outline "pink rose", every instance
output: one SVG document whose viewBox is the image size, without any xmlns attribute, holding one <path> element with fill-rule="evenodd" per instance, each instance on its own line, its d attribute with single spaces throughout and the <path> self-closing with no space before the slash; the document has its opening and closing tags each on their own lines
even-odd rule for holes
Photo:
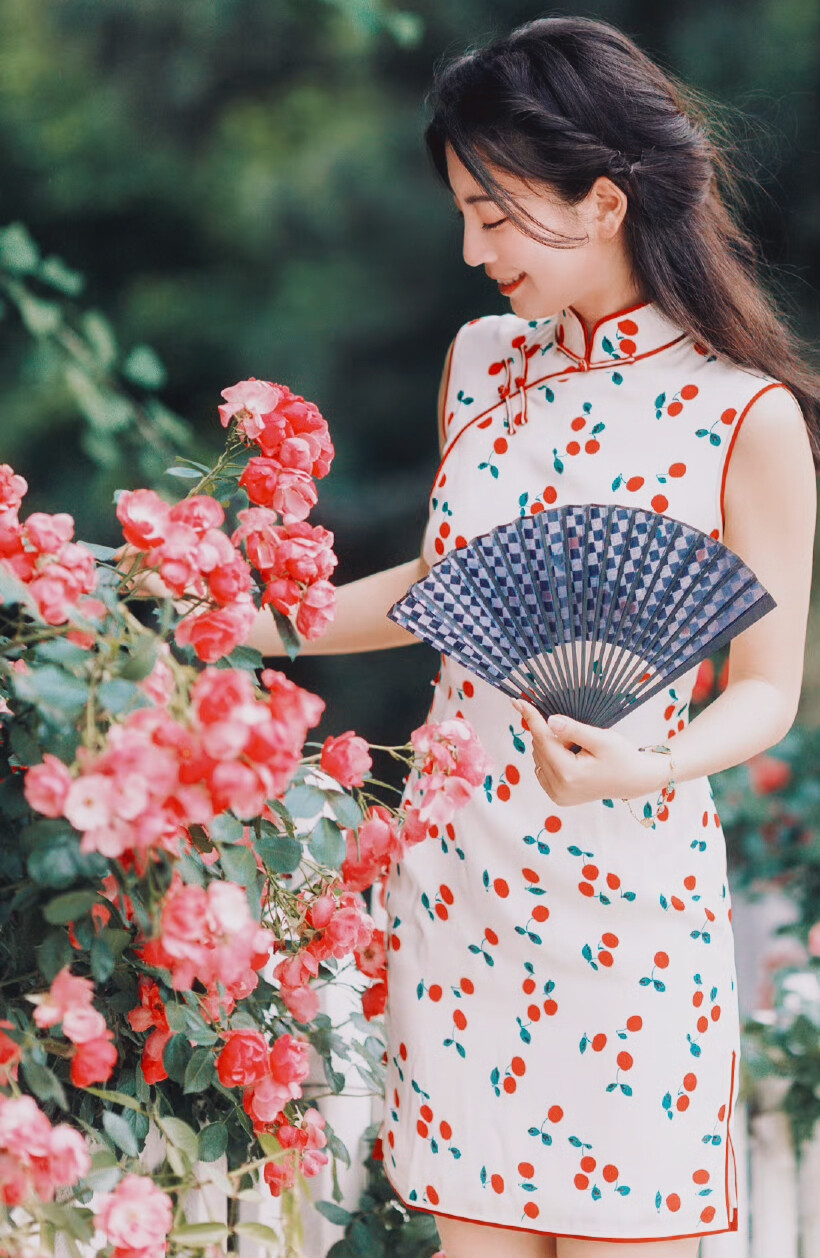
<svg viewBox="0 0 820 1258">
<path fill-rule="evenodd" d="M 312 526 L 305 521 L 295 521 L 287 525 L 279 526 L 276 531 L 278 542 L 275 555 L 275 571 L 277 575 L 291 578 L 304 583 L 312 583 L 317 580 L 329 578 L 338 561 L 333 551 L 334 533 L 320 526 Z"/>
<path fill-rule="evenodd" d="M 238 555 L 230 562 L 216 567 L 208 573 L 208 587 L 211 595 L 218 604 L 225 606 L 249 595 L 252 587 L 251 571 L 247 562 Z"/>
<path fill-rule="evenodd" d="M 172 522 L 186 526 L 201 535 L 212 529 L 219 529 L 225 520 L 224 510 L 216 499 L 206 494 L 199 494 L 185 499 L 174 505 L 169 514 Z"/>
<path fill-rule="evenodd" d="M 43 756 L 43 763 L 29 768 L 26 773 L 24 783 L 24 793 L 27 801 L 34 810 L 49 818 L 57 818 L 63 815 L 66 798 L 73 779 L 67 767 L 56 757 L 46 752 Z"/>
<path fill-rule="evenodd" d="M 63 967 L 53 979 L 48 993 L 34 997 L 35 1002 L 34 1021 L 41 1030 L 61 1023 L 69 1011 L 91 1007 L 94 991 L 93 983 L 89 979 L 73 975 L 68 967 Z"/>
<path fill-rule="evenodd" d="M 360 787 L 364 784 L 364 778 L 373 765 L 367 742 L 350 730 L 339 736 L 326 739 L 322 748 L 320 762 L 321 768 L 345 788 Z"/>
<path fill-rule="evenodd" d="M 223 427 L 227 427 L 232 419 L 236 419 L 241 432 L 251 440 L 255 440 L 264 427 L 265 419 L 273 413 L 287 391 L 273 383 L 250 378 L 222 391 L 221 396 L 226 399 L 225 404 L 218 408 Z"/>
<path fill-rule="evenodd" d="M 52 515 L 35 511 L 25 519 L 24 534 L 28 543 L 39 552 L 56 553 L 64 543 L 70 541 L 74 532 L 74 521 L 71 515 L 61 513 Z"/>
<path fill-rule="evenodd" d="M 333 620 L 335 615 L 336 593 L 334 586 L 330 582 L 321 580 L 308 587 L 296 616 L 296 626 L 299 633 L 309 640 L 319 638 Z"/>
<path fill-rule="evenodd" d="M 123 533 L 127 541 L 141 550 L 149 550 L 161 544 L 169 521 L 170 508 L 153 490 L 139 489 L 135 491 L 123 491 L 119 496 L 116 508 L 117 517 L 123 526 Z"/>
<path fill-rule="evenodd" d="M 251 563 L 262 573 L 267 573 L 273 569 L 276 551 L 279 543 L 277 517 L 272 511 L 263 507 L 252 507 L 239 512 L 238 517 L 240 523 L 232 538 L 234 546 L 244 542 L 247 556 Z"/>
<path fill-rule="evenodd" d="M 95 1223 L 115 1248 L 114 1258 L 156 1258 L 167 1252 L 167 1234 L 172 1230 L 173 1210 L 171 1199 L 154 1184 L 148 1176 L 128 1174 L 119 1183 L 114 1191 L 103 1198 L 95 1214 Z"/>
<path fill-rule="evenodd" d="M 325 702 L 319 697 L 300 687 L 279 670 L 266 669 L 261 672 L 261 682 L 269 690 L 270 700 L 270 707 L 274 717 L 282 721 L 288 726 L 306 730 L 318 724 L 325 709 Z"/>
<path fill-rule="evenodd" d="M 95 1083 L 103 1083 L 109 1080 L 118 1061 L 118 1054 L 110 1032 L 105 1035 L 78 1045 L 71 1063 L 71 1081 L 75 1087 L 86 1087 Z"/>
<path fill-rule="evenodd" d="M 91 1005 L 75 1006 L 66 1010 L 62 1022 L 63 1031 L 67 1038 L 76 1045 L 82 1044 L 105 1036 L 107 1029 L 105 1019 L 102 1014 Z"/>
<path fill-rule="evenodd" d="M 281 515 L 285 523 L 304 520 L 318 500 L 318 494 L 314 481 L 308 473 L 297 470 L 283 469 L 279 474 L 272 503 L 263 505 L 272 505 Z"/>
<path fill-rule="evenodd" d="M 296 581 L 280 577 L 269 582 L 263 594 L 262 601 L 263 606 L 272 605 L 284 615 L 289 616 L 298 608 L 302 595 L 302 588 Z"/>
<path fill-rule="evenodd" d="M 306 1079 L 309 1073 L 309 1058 L 310 1046 L 308 1042 L 297 1038 L 285 1032 L 274 1042 L 270 1054 L 270 1067 L 272 1076 L 277 1082 L 294 1087 Z M 301 1088 L 293 1093 L 294 1097 L 301 1094 Z"/>
<path fill-rule="evenodd" d="M 239 481 L 240 486 L 245 489 L 251 502 L 272 509 L 282 467 L 276 459 L 261 457 L 253 457 L 249 461 Z"/>
<path fill-rule="evenodd" d="M 50 1141 L 49 1168 L 52 1179 L 59 1186 L 71 1186 L 88 1174 L 91 1168 L 91 1158 L 85 1141 L 81 1134 L 67 1124 L 59 1124 L 53 1128 Z"/>
<path fill-rule="evenodd" d="M 28 489 L 27 483 L 23 477 L 16 474 L 8 464 L 1 464 L 0 469 L 0 515 L 16 515 L 17 512 Z"/>
<path fill-rule="evenodd" d="M 256 615 L 254 604 L 249 601 L 236 603 L 199 615 L 189 615 L 181 621 L 176 631 L 176 641 L 181 646 L 191 645 L 199 658 L 209 664 L 229 654 L 246 640 Z"/>
</svg>

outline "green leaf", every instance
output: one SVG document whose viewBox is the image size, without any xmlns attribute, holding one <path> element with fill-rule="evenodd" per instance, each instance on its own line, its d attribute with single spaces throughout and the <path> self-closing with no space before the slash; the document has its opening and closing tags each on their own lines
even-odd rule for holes
<svg viewBox="0 0 820 1258">
<path fill-rule="evenodd" d="M 255 847 L 268 870 L 275 873 L 285 874 L 294 872 L 299 866 L 302 856 L 302 843 L 294 837 L 285 834 L 275 835 L 269 833 L 256 840 Z"/>
<path fill-rule="evenodd" d="M 17 605 L 23 607 L 38 621 L 42 620 L 36 603 L 25 584 L 6 570 L 0 570 L 0 605 L 7 606 Z"/>
<path fill-rule="evenodd" d="M 58 972 L 72 960 L 73 951 L 65 930 L 51 930 L 36 948 L 37 963 L 46 981 L 50 984 Z"/>
<path fill-rule="evenodd" d="M 174 466 L 166 470 L 166 475 L 182 479 L 191 479 L 202 480 L 201 474 L 196 470 L 192 468 L 183 466 Z"/>
<path fill-rule="evenodd" d="M 115 1113 L 111 1110 L 104 1110 L 102 1117 L 102 1124 L 106 1133 L 117 1147 L 128 1156 L 137 1157 L 140 1151 L 132 1129 L 123 1116 Z"/>
<path fill-rule="evenodd" d="M 97 891 L 84 890 L 69 892 L 56 897 L 48 902 L 43 911 L 46 921 L 53 925 L 65 924 L 74 921 L 90 911 L 91 907 L 102 900 Z"/>
<path fill-rule="evenodd" d="M 22 1066 L 23 1075 L 28 1086 L 37 1098 L 44 1102 L 53 1101 L 63 1110 L 67 1110 L 67 1103 L 64 1090 L 60 1081 L 51 1069 L 34 1061 L 24 1059 Z"/>
<path fill-rule="evenodd" d="M 230 814 L 225 813 L 214 818 L 208 825 L 208 831 L 211 838 L 214 842 L 225 844 L 239 843 L 245 835 L 245 824 Z"/>
<path fill-rule="evenodd" d="M 253 852 L 244 846 L 227 846 L 220 849 L 220 861 L 226 878 L 244 887 L 250 886 L 258 870 Z"/>
<path fill-rule="evenodd" d="M 49 718 L 55 719 L 55 723 L 74 721 L 84 709 L 89 693 L 87 684 L 63 669 L 52 665 L 47 665 L 25 674 L 14 674 L 12 680 L 14 691 L 21 698 L 42 709 Z"/>
<path fill-rule="evenodd" d="M 122 676 L 105 682 L 99 687 L 98 694 L 100 702 L 105 709 L 113 715 L 120 715 L 140 707 L 149 706 L 150 701 L 134 682 L 127 679 Z"/>
<path fill-rule="evenodd" d="M 30 854 L 27 861 L 27 870 L 30 878 L 40 886 L 61 889 L 71 886 L 78 876 L 77 847 L 76 841 L 67 840 L 51 845 L 42 845 Z"/>
<path fill-rule="evenodd" d="M 309 845 L 316 860 L 320 863 L 330 868 L 339 868 L 345 859 L 346 853 L 346 841 L 337 823 L 326 817 L 321 817 L 309 837 Z"/>
<path fill-rule="evenodd" d="M 216 1161 L 226 1151 L 228 1139 L 227 1126 L 222 1122 L 212 1123 L 200 1130 L 198 1140 L 198 1156 L 201 1161 L 210 1162 Z"/>
<path fill-rule="evenodd" d="M 208 1088 L 216 1076 L 213 1051 L 206 1047 L 197 1049 L 192 1053 L 185 1069 L 183 1083 L 183 1090 L 184 1094 L 201 1092 Z"/>
<path fill-rule="evenodd" d="M 236 1223 L 234 1230 L 237 1235 L 253 1240 L 260 1244 L 274 1248 L 277 1254 L 281 1251 L 282 1240 L 273 1229 L 266 1225 L 256 1222 Z"/>
<path fill-rule="evenodd" d="M 140 1113 L 144 1113 L 144 1108 L 138 1101 L 122 1092 L 114 1090 L 100 1088 L 92 1085 L 84 1088 L 83 1090 L 112 1105 L 118 1105 Z"/>
<path fill-rule="evenodd" d="M 289 658 L 294 660 L 301 650 L 301 640 L 295 628 L 289 619 L 271 604 L 270 609 L 274 619 L 275 625 Z"/>
<path fill-rule="evenodd" d="M 185 1034 L 175 1034 L 166 1045 L 163 1054 L 163 1062 L 170 1078 L 179 1083 L 183 1082 L 191 1052 L 190 1045 Z"/>
<path fill-rule="evenodd" d="M 169 1236 L 170 1241 L 183 1243 L 186 1248 L 202 1248 L 226 1240 L 230 1234 L 230 1230 L 227 1225 L 214 1222 L 207 1223 L 185 1224 L 173 1229 Z"/>
<path fill-rule="evenodd" d="M 81 293 L 85 285 L 85 279 L 81 273 L 67 266 L 63 260 L 55 255 L 50 255 L 41 262 L 38 272 L 39 279 L 45 283 L 65 294 L 76 297 Z"/>
<path fill-rule="evenodd" d="M 196 1160 L 198 1153 L 198 1140 L 195 1132 L 187 1123 L 180 1119 L 168 1116 L 157 1121 L 171 1143 L 180 1150 L 192 1161 Z"/>
<path fill-rule="evenodd" d="M 329 1201 L 320 1201 L 314 1203 L 314 1208 L 327 1219 L 332 1223 L 341 1226 L 348 1226 L 354 1217 L 350 1212 L 333 1202 Z"/>
<path fill-rule="evenodd" d="M 0 267 L 19 274 L 31 273 L 37 268 L 40 258 L 39 250 L 26 227 L 21 223 L 15 222 L 0 230 Z"/>
<path fill-rule="evenodd" d="M 327 800 L 326 792 L 318 787 L 303 784 L 299 784 L 290 788 L 286 793 L 284 801 L 286 807 L 294 817 L 303 818 L 312 818 L 321 812 Z"/>
<path fill-rule="evenodd" d="M 154 640 L 141 645 L 132 655 L 126 657 L 119 669 L 119 676 L 128 682 L 139 682 L 145 679 L 152 671 L 157 659 L 158 651 L 158 643 Z"/>
<path fill-rule="evenodd" d="M 55 1227 L 62 1236 L 68 1235 L 82 1242 L 87 1242 L 91 1240 L 94 1234 L 93 1216 L 92 1211 L 71 1203 L 60 1204 L 56 1203 L 39 1203 L 37 1213 Z"/>
<path fill-rule="evenodd" d="M 98 311 L 93 309 L 85 311 L 82 317 L 82 328 L 88 343 L 99 363 L 105 367 L 112 367 L 117 356 L 117 344 L 115 334 L 109 320 Z"/>
<path fill-rule="evenodd" d="M 346 793 L 335 793 L 328 796 L 328 800 L 336 818 L 342 826 L 354 829 L 358 827 L 363 819 L 363 813 L 358 803 L 354 797 Z"/>
<path fill-rule="evenodd" d="M 131 382 L 146 389 L 152 390 L 161 389 L 166 382 L 167 374 L 163 364 L 157 353 L 149 346 L 142 343 L 133 347 L 122 366 L 122 372 Z"/>
</svg>

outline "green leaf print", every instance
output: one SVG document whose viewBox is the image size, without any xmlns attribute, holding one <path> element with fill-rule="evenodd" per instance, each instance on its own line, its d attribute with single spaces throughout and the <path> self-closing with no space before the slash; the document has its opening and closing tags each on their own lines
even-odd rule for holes
<svg viewBox="0 0 820 1258">
<path fill-rule="evenodd" d="M 603 350 L 607 353 L 612 353 L 614 348 L 611 340 L 607 337 L 603 337 L 601 342 Z"/>
<path fill-rule="evenodd" d="M 490 465 L 490 472 L 491 474 L 496 480 L 499 476 L 499 469 L 494 465 Z"/>
<path fill-rule="evenodd" d="M 593 1200 L 597 1200 L 601 1199 L 602 1194 L 600 1189 L 597 1185 L 593 1185 L 591 1192 L 591 1196 Z"/>
<path fill-rule="evenodd" d="M 721 438 L 715 433 L 711 433 L 709 437 L 710 444 L 714 446 L 719 446 L 721 443 Z"/>
<path fill-rule="evenodd" d="M 539 387 L 539 391 L 543 392 L 546 400 L 551 403 L 555 401 L 555 395 L 552 389 L 545 385 Z"/>
<path fill-rule="evenodd" d="M 622 476 L 619 474 L 612 483 L 611 487 L 613 492 L 617 491 L 619 489 L 622 482 Z"/>
<path fill-rule="evenodd" d="M 622 384 L 623 380 L 623 376 L 618 372 L 613 372 L 611 378 L 612 382 L 617 385 Z"/>
<path fill-rule="evenodd" d="M 664 405 L 666 401 L 666 395 L 663 391 L 655 400 L 655 409 L 661 409 Z"/>
<path fill-rule="evenodd" d="M 564 469 L 563 463 L 557 455 L 557 451 L 554 451 L 554 468 L 557 473 L 562 473 Z"/>
</svg>

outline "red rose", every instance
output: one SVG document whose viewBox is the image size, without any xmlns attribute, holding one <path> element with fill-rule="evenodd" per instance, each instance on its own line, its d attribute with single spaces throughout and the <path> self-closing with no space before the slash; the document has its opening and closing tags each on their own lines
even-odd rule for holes
<svg viewBox="0 0 820 1258">
<path fill-rule="evenodd" d="M 383 1014 L 386 1006 L 388 991 L 386 982 L 377 982 L 362 993 L 362 1010 L 367 1021 Z"/>
<path fill-rule="evenodd" d="M 108 1082 L 118 1061 L 118 1054 L 112 1036 L 108 1034 L 78 1045 L 71 1064 L 71 1080 L 75 1087 L 86 1087 L 92 1084 Z"/>
<path fill-rule="evenodd" d="M 240 1087 L 254 1084 L 262 1080 L 269 1073 L 269 1047 L 263 1035 L 259 1031 L 243 1030 L 228 1032 L 225 1046 L 217 1059 L 217 1073 L 222 1084 L 227 1087 Z"/>
<path fill-rule="evenodd" d="M 337 737 L 326 739 L 322 749 L 320 761 L 321 768 L 344 787 L 361 787 L 364 783 L 364 776 L 372 766 L 372 760 L 370 756 L 367 741 L 350 730 Z"/>
</svg>

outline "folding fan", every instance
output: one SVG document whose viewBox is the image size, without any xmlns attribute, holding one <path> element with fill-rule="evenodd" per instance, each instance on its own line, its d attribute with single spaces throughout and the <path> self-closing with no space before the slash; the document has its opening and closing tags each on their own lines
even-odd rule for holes
<svg viewBox="0 0 820 1258">
<path fill-rule="evenodd" d="M 389 618 L 513 698 L 524 697 L 546 716 L 559 712 L 605 729 L 720 648 L 777 605 L 772 597 L 734 551 L 691 525 L 651 511 L 612 504 L 585 503 L 523 516 L 494 528 L 449 553 L 388 610 Z"/>
</svg>

